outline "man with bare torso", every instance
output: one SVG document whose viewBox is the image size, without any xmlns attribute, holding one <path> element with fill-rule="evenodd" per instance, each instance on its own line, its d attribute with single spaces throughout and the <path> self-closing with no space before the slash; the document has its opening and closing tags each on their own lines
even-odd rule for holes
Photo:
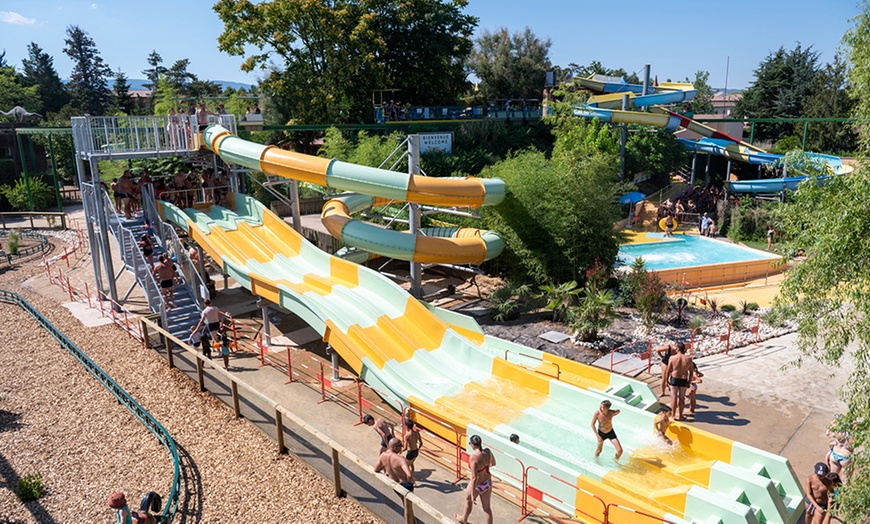
<svg viewBox="0 0 870 524">
<path fill-rule="evenodd" d="M 160 255 L 158 263 L 154 266 L 154 274 L 159 285 L 168 309 L 174 306 L 174 296 L 173 287 L 176 274 L 172 261 L 165 253 Z"/>
<path fill-rule="evenodd" d="M 402 447 L 402 443 L 398 438 L 392 437 L 388 443 L 388 449 L 380 455 L 378 462 L 375 468 L 376 473 L 383 471 L 387 476 L 409 491 L 414 491 L 414 481 L 412 471 L 407 459 L 401 453 Z"/>
<path fill-rule="evenodd" d="M 670 406 L 676 420 L 681 421 L 685 420 L 683 412 L 684 411 L 687 389 L 691 382 L 693 374 L 693 365 L 692 358 L 686 354 L 686 349 L 685 344 L 678 341 L 675 345 L 677 349 L 677 353 L 670 357 L 666 370 L 666 375 L 668 382 L 671 387 L 671 402 Z"/>
<path fill-rule="evenodd" d="M 122 176 L 118 181 L 117 186 L 117 193 L 123 202 L 125 217 L 129 221 L 132 217 L 132 200 L 134 197 L 136 190 L 135 184 L 132 178 L 132 172 L 129 170 L 125 170 Z"/>
<path fill-rule="evenodd" d="M 363 423 L 374 428 L 374 429 L 381 439 L 379 454 L 383 454 L 388 448 L 388 444 L 394 436 L 394 427 L 388 422 L 381 418 L 376 419 L 370 415 L 366 414 L 363 418 Z"/>
<path fill-rule="evenodd" d="M 806 478 L 805 485 L 806 498 L 807 524 L 821 524 L 825 519 L 828 509 L 829 498 L 832 491 L 832 484 L 831 480 L 827 478 L 828 468 L 824 462 L 815 464 L 813 473 Z"/>
<path fill-rule="evenodd" d="M 623 449 L 613 428 L 612 421 L 613 417 L 619 414 L 620 410 L 611 410 L 611 401 L 605 400 L 601 402 L 599 409 L 593 416 L 591 425 L 598 441 L 596 450 L 594 455 L 597 459 L 603 449 L 604 440 L 611 440 L 616 450 L 615 459 L 618 460 L 623 452 Z"/>
<path fill-rule="evenodd" d="M 420 449 L 422 446 L 422 438 L 419 430 L 414 421 L 410 419 L 405 420 L 406 433 L 404 437 L 404 448 L 406 452 L 406 456 L 405 457 L 409 463 L 412 474 L 414 473 L 414 462 L 419 454 Z"/>
<path fill-rule="evenodd" d="M 200 104 L 199 109 L 196 110 L 196 117 L 200 132 L 204 131 L 208 124 L 208 117 L 216 114 L 206 109 L 206 105 L 204 102 Z"/>
</svg>

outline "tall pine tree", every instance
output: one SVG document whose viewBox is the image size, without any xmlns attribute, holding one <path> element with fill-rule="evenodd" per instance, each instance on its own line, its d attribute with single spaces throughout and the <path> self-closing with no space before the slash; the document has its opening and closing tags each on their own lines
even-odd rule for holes
<svg viewBox="0 0 870 524">
<path fill-rule="evenodd" d="M 23 67 L 22 78 L 23 85 L 27 87 L 38 86 L 38 91 L 43 103 L 43 111 L 47 113 L 52 112 L 57 112 L 69 102 L 69 95 L 53 64 L 53 57 L 44 52 L 36 43 L 32 42 L 28 45 L 28 57 L 22 60 Z"/>
<path fill-rule="evenodd" d="M 115 73 L 114 90 L 114 104 L 117 108 L 119 110 L 125 114 L 130 115 L 132 114 L 132 108 L 133 104 L 129 93 L 130 85 L 127 77 L 120 69 Z"/>
<path fill-rule="evenodd" d="M 144 84 L 144 87 L 152 90 L 156 90 L 160 76 L 166 73 L 167 69 L 161 65 L 163 60 L 160 54 L 155 49 L 148 55 L 147 62 L 152 68 L 143 70 L 142 74 L 146 75 L 149 82 Z"/>
<path fill-rule="evenodd" d="M 85 31 L 76 26 L 68 26 L 67 31 L 66 46 L 63 50 L 74 62 L 68 87 L 74 104 L 84 112 L 93 115 L 104 115 L 110 103 L 111 97 L 108 87 L 109 79 L 113 77 L 112 71 L 99 54 L 94 42 Z"/>
</svg>

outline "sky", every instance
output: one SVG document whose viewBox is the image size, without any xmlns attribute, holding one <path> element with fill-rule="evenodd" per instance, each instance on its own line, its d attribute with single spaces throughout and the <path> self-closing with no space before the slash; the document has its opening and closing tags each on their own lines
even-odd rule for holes
<svg viewBox="0 0 870 524">
<path fill-rule="evenodd" d="M 553 64 L 565 66 L 572 62 L 583 66 L 597 60 L 606 67 L 640 73 L 646 63 L 659 81 L 693 79 L 698 70 L 710 72 L 709 85 L 719 88 L 726 87 L 734 90 L 751 86 L 755 70 L 768 55 L 781 47 L 791 51 L 799 43 L 818 52 L 820 65 L 832 61 L 859 8 L 857 0 L 734 0 L 713 2 L 709 0 L 621 0 L 616 2 L 575 0 L 469 0 L 465 12 L 480 18 L 476 34 L 505 27 L 514 32 L 529 27 L 540 39 L 551 39 L 550 57 Z M 68 79 L 72 63 L 62 51 L 67 26 L 77 25 L 90 35 L 105 62 L 116 72 L 119 68 L 129 78 L 144 78 L 147 56 L 155 49 L 169 68 L 177 59 L 189 58 L 189 70 L 201 79 L 256 83 L 260 74 L 240 71 L 243 59 L 218 51 L 217 40 L 224 27 L 212 9 L 213 0 L 84 1 L 80 0 L 0 0 L 0 51 L 6 49 L 6 61 L 20 69 L 29 43 L 34 42 L 54 58 L 54 65 L 61 77 Z"/>
</svg>

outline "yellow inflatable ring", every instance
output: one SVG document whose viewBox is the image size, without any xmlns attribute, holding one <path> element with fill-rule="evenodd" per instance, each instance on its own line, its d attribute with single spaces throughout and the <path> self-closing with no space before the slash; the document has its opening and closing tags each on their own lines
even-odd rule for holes
<svg viewBox="0 0 870 524">
<path fill-rule="evenodd" d="M 658 223 L 659 227 L 664 231 L 666 231 L 666 223 L 667 217 L 663 217 L 665 218 L 660 219 Z M 678 228 L 678 223 L 674 218 L 673 222 L 673 226 L 672 231 L 676 231 Z"/>
</svg>

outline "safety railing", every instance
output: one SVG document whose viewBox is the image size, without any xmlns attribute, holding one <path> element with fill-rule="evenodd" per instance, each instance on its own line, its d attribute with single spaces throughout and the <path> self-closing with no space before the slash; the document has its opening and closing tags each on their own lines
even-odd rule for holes
<svg viewBox="0 0 870 524">
<path fill-rule="evenodd" d="M 182 486 L 182 480 L 179 455 L 173 438 L 163 426 L 104 371 L 91 360 L 77 345 L 70 340 L 35 308 L 18 294 L 7 290 L 0 290 L 0 300 L 17 305 L 26 311 L 75 358 L 123 405 L 148 429 L 169 452 L 173 465 L 173 477 L 170 490 L 165 507 L 162 512 L 163 522 L 171 523 L 176 513 Z"/>
<path fill-rule="evenodd" d="M 698 346 L 702 344 L 708 347 L 704 351 L 705 355 L 720 353 L 730 356 L 730 351 L 735 347 L 735 336 L 748 334 L 752 340 L 750 344 L 759 344 L 761 340 L 761 323 L 760 314 L 755 313 L 753 322 L 748 322 L 748 327 L 734 328 L 735 320 L 725 319 L 719 324 L 715 325 L 713 329 L 725 331 L 712 335 L 699 337 L 697 329 L 687 330 L 673 330 L 659 334 L 659 338 L 682 341 L 686 347 L 687 351 L 698 352 Z M 651 372 L 652 365 L 654 340 L 646 340 L 634 341 L 614 349 L 610 351 L 609 372 L 626 375 L 635 374 L 641 371 Z M 616 369 L 619 365 L 631 360 L 633 358 L 638 358 L 647 362 L 641 367 L 626 369 Z M 646 346 L 646 351 L 638 351 L 638 345 Z M 742 344 L 746 337 L 740 337 Z M 626 356 L 621 359 L 616 355 Z"/>
<path fill-rule="evenodd" d="M 406 523 L 415 523 L 414 513 L 419 509 L 437 522 L 446 524 L 454 521 L 436 509 L 418 495 L 408 490 L 385 476 L 376 474 L 372 466 L 288 409 L 241 380 L 234 374 L 215 367 L 209 370 L 230 383 L 232 408 L 236 417 L 241 418 L 241 401 L 243 394 L 265 405 L 274 417 L 278 452 L 284 454 L 289 451 L 284 440 L 285 420 L 291 422 L 311 435 L 317 442 L 330 448 L 332 460 L 334 493 L 336 497 L 343 497 L 341 464 L 343 460 L 363 470 L 369 477 L 364 481 L 373 486 L 381 484 L 399 493 L 403 498 L 403 516 Z M 195 360 L 199 386 L 202 391 L 207 391 L 204 376 L 204 368 L 207 358 L 193 348 L 164 329 L 148 318 L 141 317 L 140 321 L 146 348 L 151 348 L 151 334 L 156 332 L 163 340 L 163 345 L 167 355 L 167 361 L 170 368 L 174 367 L 174 351 L 184 351 L 187 356 Z M 305 457 L 299 457 L 304 462 Z"/>
<path fill-rule="evenodd" d="M 545 495 L 560 504 L 574 508 L 575 513 L 580 513 L 596 522 L 603 524 L 608 522 L 607 508 L 606 504 L 602 498 L 584 489 L 580 488 L 560 477 L 531 464 L 523 470 L 523 480 L 524 484 L 521 521 L 536 510 L 543 511 L 540 507 L 536 507 L 529 503 L 529 497 L 543 503 Z M 567 486 L 578 494 L 582 494 L 586 504 L 577 503 L 580 497 L 575 496 L 575 500 L 565 501 L 541 489 L 535 488 L 529 479 L 531 470 L 537 472 Z M 601 514 L 598 516 L 586 510 L 601 504 Z M 561 521 L 562 520 L 548 512 L 544 512 L 550 517 Z"/>
<path fill-rule="evenodd" d="M 43 220 L 45 225 L 40 223 L 39 227 L 66 229 L 66 215 L 61 212 L 37 211 L 27 211 L 23 212 L 0 212 L 0 226 L 4 229 L 21 227 L 21 224 L 16 222 L 7 224 L 7 219 L 23 218 L 28 220 L 31 229 L 38 227 L 33 219 Z"/>
<path fill-rule="evenodd" d="M 82 158 L 131 154 L 143 152 L 166 153 L 200 150 L 200 131 L 196 115 L 185 115 L 170 116 L 79 117 L 72 117 L 73 134 L 78 153 Z M 236 132 L 235 115 L 209 115 L 208 123 L 219 123 L 234 133 Z"/>
<path fill-rule="evenodd" d="M 537 356 L 529 355 L 508 349 L 506 349 L 504 353 L 504 359 L 509 362 L 509 355 L 514 354 L 530 360 L 538 361 L 542 364 L 550 365 L 556 368 L 556 375 L 551 375 L 536 367 L 533 367 L 521 362 L 516 362 L 516 364 L 531 371 L 561 380 L 561 368 L 557 362 L 549 361 Z"/>
<path fill-rule="evenodd" d="M 213 205 L 226 205 L 226 200 L 229 189 L 228 185 L 223 186 L 205 187 L 161 191 L 159 198 L 164 201 L 170 202 L 182 209 L 190 207 L 203 207 Z"/>
<path fill-rule="evenodd" d="M 122 225 L 118 216 L 108 195 L 105 191 L 100 191 L 97 204 L 103 206 L 103 212 L 107 218 L 108 228 L 118 243 L 121 256 L 126 266 L 134 275 L 142 290 L 150 309 L 160 314 L 163 325 L 168 325 L 167 310 L 167 305 L 164 297 L 153 273 L 153 269 L 144 256 L 138 245 L 138 241 L 133 233 Z"/>
<path fill-rule="evenodd" d="M 5 251 L 0 248 L 0 261 L 4 260 L 11 264 L 13 260 L 27 257 L 44 252 L 51 246 L 47 236 L 37 233 L 29 231 L 20 231 L 21 237 L 39 241 L 38 243 L 30 246 L 22 247 L 18 247 L 14 253 Z M 0 237 L 7 237 L 12 233 L 6 229 L 0 232 Z"/>
</svg>

